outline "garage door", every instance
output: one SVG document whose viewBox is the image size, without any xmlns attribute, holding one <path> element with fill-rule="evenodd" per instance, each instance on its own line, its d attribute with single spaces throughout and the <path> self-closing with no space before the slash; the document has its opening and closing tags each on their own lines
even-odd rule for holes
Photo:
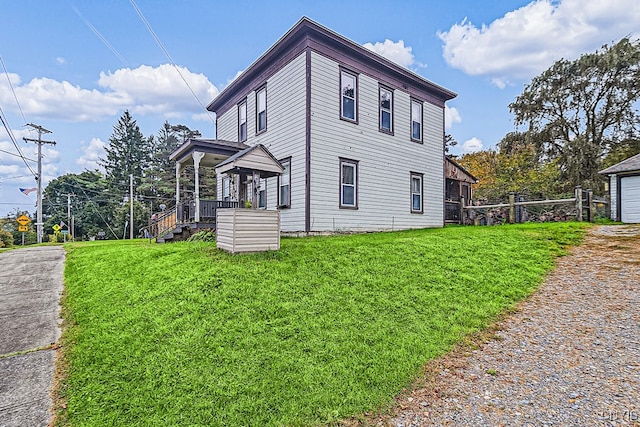
<svg viewBox="0 0 640 427">
<path fill-rule="evenodd" d="M 621 220 L 625 223 L 640 223 L 640 176 L 635 176 L 631 177 L 621 177 Z"/>
</svg>

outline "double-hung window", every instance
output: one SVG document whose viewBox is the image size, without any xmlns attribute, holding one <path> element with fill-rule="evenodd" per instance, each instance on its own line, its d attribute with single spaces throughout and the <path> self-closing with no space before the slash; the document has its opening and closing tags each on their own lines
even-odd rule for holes
<svg viewBox="0 0 640 427">
<path fill-rule="evenodd" d="M 230 187 L 231 181 L 229 177 L 223 177 L 222 180 L 222 200 L 225 201 L 229 201 L 230 199 Z"/>
<path fill-rule="evenodd" d="M 267 90 L 266 86 L 259 89 L 256 93 L 256 133 L 260 133 L 266 131 L 267 127 Z"/>
<path fill-rule="evenodd" d="M 238 105 L 238 142 L 245 142 L 247 139 L 247 104 L 246 100 Z"/>
<path fill-rule="evenodd" d="M 357 75 L 341 70 L 340 78 L 341 94 L 341 118 L 351 121 L 357 122 Z"/>
<path fill-rule="evenodd" d="M 266 209 L 267 205 L 267 180 L 263 178 L 261 178 L 259 182 L 258 195 L 258 208 Z"/>
<path fill-rule="evenodd" d="M 410 180 L 411 184 L 411 213 L 423 213 L 423 174 L 414 172 L 411 172 Z"/>
<path fill-rule="evenodd" d="M 423 138 L 423 103 L 417 100 L 413 99 L 411 101 L 411 139 L 418 142 L 422 142 Z"/>
<path fill-rule="evenodd" d="M 393 133 L 393 93 L 391 90 L 381 86 L 379 89 L 379 127 L 380 131 L 389 133 Z"/>
<path fill-rule="evenodd" d="M 282 173 L 278 178 L 278 207 L 290 207 L 291 203 L 291 195 L 290 191 L 291 185 L 291 157 L 283 160 L 279 160 L 284 169 Z"/>
<path fill-rule="evenodd" d="M 357 209 L 358 205 L 357 204 L 358 199 L 357 186 L 358 175 L 357 170 L 358 166 L 358 162 L 354 160 L 344 159 L 340 159 L 340 208 L 344 208 Z"/>
</svg>

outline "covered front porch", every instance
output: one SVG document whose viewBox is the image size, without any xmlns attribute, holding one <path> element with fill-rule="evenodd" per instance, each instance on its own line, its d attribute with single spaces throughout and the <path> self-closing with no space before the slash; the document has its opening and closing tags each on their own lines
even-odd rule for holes
<svg viewBox="0 0 640 427">
<path fill-rule="evenodd" d="M 151 217 L 149 227 L 150 237 L 160 243 L 170 241 L 182 240 L 203 229 L 217 229 L 218 210 L 235 209 L 258 206 L 258 197 L 260 186 L 260 179 L 277 175 L 282 172 L 282 167 L 263 145 L 258 145 L 251 147 L 241 143 L 231 141 L 204 139 L 190 139 L 170 155 L 170 160 L 175 160 L 176 182 L 176 198 L 174 207 L 155 214 Z M 223 174 L 231 184 L 232 189 L 224 200 L 213 198 L 201 199 L 200 168 L 215 168 L 217 175 Z M 192 195 L 185 194 L 181 187 L 181 179 L 184 170 L 189 167 L 193 167 L 194 179 L 194 189 Z"/>
</svg>

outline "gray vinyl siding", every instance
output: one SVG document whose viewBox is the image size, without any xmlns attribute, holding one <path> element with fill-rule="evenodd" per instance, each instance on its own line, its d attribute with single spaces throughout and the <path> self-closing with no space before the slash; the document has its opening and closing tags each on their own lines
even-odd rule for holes
<svg viewBox="0 0 640 427">
<path fill-rule="evenodd" d="M 238 141 L 238 110 L 237 106 L 231 109 L 221 116 L 217 117 L 217 126 L 216 131 L 217 139 L 220 139 L 230 141 Z"/>
<path fill-rule="evenodd" d="M 305 53 L 301 53 L 266 81 L 267 93 L 267 130 L 256 136 L 256 107 L 255 90 L 263 86 L 256 87 L 247 93 L 247 129 L 248 137 L 245 143 L 251 146 L 261 143 L 279 160 L 291 157 L 291 207 L 281 209 L 281 225 L 283 231 L 304 231 L 305 203 L 305 130 L 306 68 Z M 237 121 L 238 117 L 237 108 L 234 107 L 218 118 L 217 138 L 238 141 Z M 267 182 L 267 209 L 277 209 L 277 178 L 269 178 Z M 221 198 L 221 179 L 219 176 L 219 188 L 218 197 Z"/>
<path fill-rule="evenodd" d="M 393 136 L 378 131 L 378 86 L 380 82 L 364 74 L 358 75 L 358 124 L 339 119 L 339 64 L 313 52 L 311 59 L 311 231 L 377 230 L 438 227 L 443 225 L 443 109 L 424 102 L 423 110 L 423 145 L 410 140 L 410 97 L 408 93 L 394 89 Z M 358 210 L 339 209 L 339 158 L 358 160 Z M 411 213 L 410 178 L 411 171 L 423 174 L 423 214 Z"/>
</svg>

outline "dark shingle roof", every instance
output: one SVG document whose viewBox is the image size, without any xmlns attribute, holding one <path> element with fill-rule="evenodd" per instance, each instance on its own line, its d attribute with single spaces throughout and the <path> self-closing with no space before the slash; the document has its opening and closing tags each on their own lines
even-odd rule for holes
<svg viewBox="0 0 640 427">
<path fill-rule="evenodd" d="M 640 171 L 640 154 L 637 154 L 615 165 L 609 167 L 599 172 L 600 174 L 607 175 L 620 173 L 625 172 Z"/>
</svg>

